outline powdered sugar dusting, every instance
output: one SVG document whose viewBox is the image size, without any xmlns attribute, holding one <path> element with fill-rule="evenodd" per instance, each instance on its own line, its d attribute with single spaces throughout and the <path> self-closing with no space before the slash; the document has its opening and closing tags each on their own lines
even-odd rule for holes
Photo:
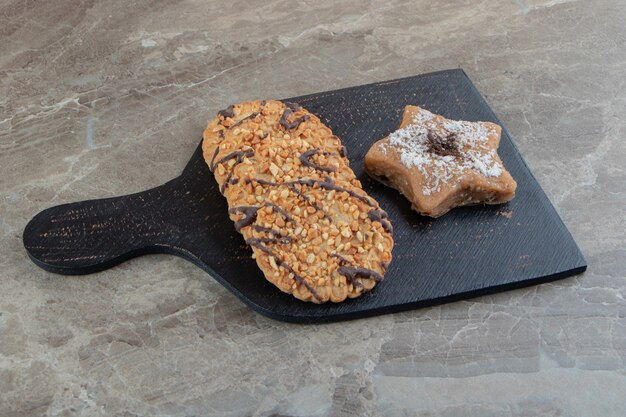
<svg viewBox="0 0 626 417">
<path fill-rule="evenodd" d="M 413 119 L 413 123 L 392 133 L 389 137 L 389 142 L 399 154 L 401 163 L 409 168 L 416 167 L 424 176 L 424 185 L 423 194 L 428 195 L 440 191 L 443 184 L 449 183 L 463 174 L 473 171 L 488 177 L 499 177 L 504 170 L 502 165 L 496 157 L 496 150 L 491 148 L 487 145 L 488 135 L 493 133 L 481 122 L 456 121 L 445 119 L 423 109 L 418 109 Z M 432 151 L 432 146 L 429 146 L 429 131 L 431 140 L 434 137 L 451 139 L 453 144 L 458 148 L 458 156 L 438 154 Z M 386 153 L 387 148 L 381 148 Z"/>
</svg>

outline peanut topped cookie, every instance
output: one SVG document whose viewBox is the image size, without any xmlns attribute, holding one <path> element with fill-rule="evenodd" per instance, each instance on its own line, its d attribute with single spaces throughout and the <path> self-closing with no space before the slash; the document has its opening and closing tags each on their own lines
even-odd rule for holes
<svg viewBox="0 0 626 417">
<path fill-rule="evenodd" d="M 497 153 L 500 140 L 501 127 L 491 122 L 474 122 L 450 120 L 415 106 L 406 106 L 399 129 L 373 145 L 365 156 L 365 168 L 369 175 L 383 183 L 397 189 L 411 201 L 414 209 L 424 216 L 439 217 L 457 206 L 477 204 L 500 204 L 511 200 L 515 197 L 516 183 L 504 166 Z"/>
<path fill-rule="evenodd" d="M 338 302 L 358 296 L 372 289 L 383 277 L 390 262 L 393 243 L 391 224 L 377 202 L 366 193 L 350 168 L 341 142 L 316 116 L 294 103 L 266 100 L 239 103 L 219 112 L 204 131 L 203 154 L 228 202 L 230 217 L 253 251 L 253 256 L 266 278 L 280 289 L 302 300 L 323 303 L 329 301 Z"/>
</svg>

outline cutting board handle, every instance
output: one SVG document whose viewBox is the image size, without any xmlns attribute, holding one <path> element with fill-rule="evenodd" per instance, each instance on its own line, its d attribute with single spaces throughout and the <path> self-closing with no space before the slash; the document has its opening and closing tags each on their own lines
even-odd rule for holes
<svg viewBox="0 0 626 417">
<path fill-rule="evenodd" d="M 205 162 L 200 144 L 196 149 L 190 161 L 180 176 L 160 186 L 141 192 L 118 197 L 84 201 L 52 207 L 37 214 L 26 226 L 23 235 L 23 243 L 31 259 L 39 266 L 48 271 L 69 275 L 87 274 L 107 269 L 133 257 L 151 253 L 165 253 L 181 256 L 201 266 L 205 266 L 194 252 L 194 248 L 206 251 L 222 245 L 221 238 L 210 231 L 210 225 L 228 221 L 225 201 L 219 200 L 213 204 L 208 204 L 209 199 L 215 199 L 219 192 Z"/>
<path fill-rule="evenodd" d="M 176 213 L 176 198 L 180 191 L 177 187 L 180 182 L 178 178 L 160 186 L 143 192 L 119 197 L 84 201 L 52 207 L 37 214 L 26 226 L 23 236 L 24 245 L 31 259 L 39 266 L 48 271 L 69 275 L 89 274 L 109 268 L 133 257 L 149 253 L 171 253 L 180 254 L 186 250 L 171 245 L 172 235 L 176 233 L 176 225 L 170 221 L 183 213 Z"/>
</svg>

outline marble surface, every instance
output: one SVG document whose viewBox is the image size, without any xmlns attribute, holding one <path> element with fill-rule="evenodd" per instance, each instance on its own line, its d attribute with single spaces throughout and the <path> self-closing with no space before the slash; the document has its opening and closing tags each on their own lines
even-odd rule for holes
<svg viewBox="0 0 626 417">
<path fill-rule="evenodd" d="M 621 0 L 409 1 L 164 1 L 136 0 L 31 2 L 4 0 L 0 6 L 0 416 L 508 416 L 623 416 L 626 411 L 626 139 L 626 9 Z M 509 129 L 530 166 L 589 260 L 588 273 L 550 284 L 399 314 L 331 325 L 305 326 L 276 322 L 254 313 L 193 264 L 170 256 L 147 256 L 92 276 L 62 277 L 42 271 L 28 260 L 20 236 L 27 221 L 41 209 L 65 202 L 123 194 L 153 187 L 177 175 L 195 147 L 207 119 L 226 104 L 248 98 L 290 96 L 456 67 L 465 69 Z"/>
</svg>

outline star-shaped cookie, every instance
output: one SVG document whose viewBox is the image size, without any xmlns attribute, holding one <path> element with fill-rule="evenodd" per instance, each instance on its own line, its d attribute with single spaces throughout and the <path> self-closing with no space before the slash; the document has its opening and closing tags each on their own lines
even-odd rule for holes
<svg viewBox="0 0 626 417">
<path fill-rule="evenodd" d="M 517 184 L 505 168 L 497 153 L 502 128 L 495 123 L 459 121 L 451 120 L 416 106 L 406 106 L 399 129 L 372 145 L 365 158 L 365 168 L 369 175 L 386 185 L 396 188 L 411 201 L 414 209 L 424 216 L 438 217 L 458 206 L 478 204 L 501 204 L 514 198 Z"/>
</svg>

